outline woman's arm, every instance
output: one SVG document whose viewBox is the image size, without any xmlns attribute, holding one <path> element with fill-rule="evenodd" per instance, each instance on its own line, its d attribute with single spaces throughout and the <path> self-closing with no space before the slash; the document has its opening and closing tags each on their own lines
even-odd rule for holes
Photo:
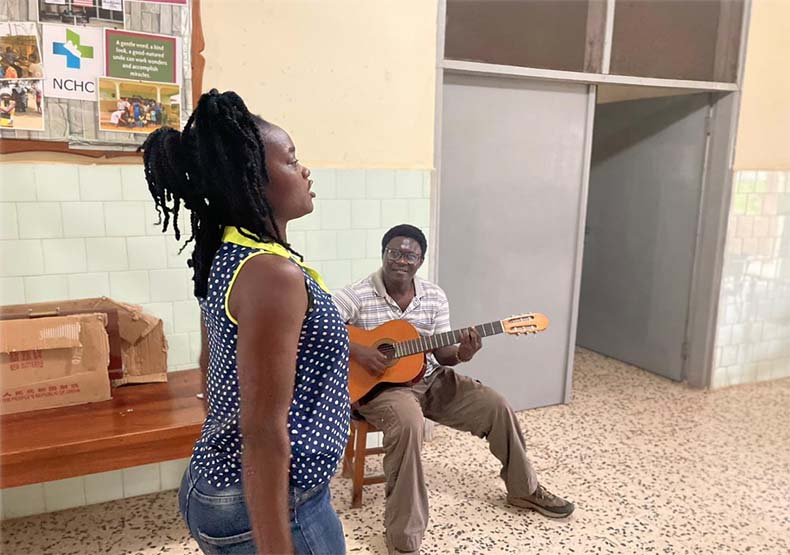
<svg viewBox="0 0 790 555">
<path fill-rule="evenodd" d="M 240 386 L 241 426 L 243 442 L 242 468 L 244 488 L 253 534 L 259 553 L 292 553 L 288 498 L 290 459 L 290 440 L 287 425 L 289 411 L 293 394 L 299 336 L 307 306 L 304 275 L 293 263 L 279 256 L 260 255 L 251 259 L 242 266 L 230 295 L 229 309 L 238 322 L 237 362 Z"/>
</svg>

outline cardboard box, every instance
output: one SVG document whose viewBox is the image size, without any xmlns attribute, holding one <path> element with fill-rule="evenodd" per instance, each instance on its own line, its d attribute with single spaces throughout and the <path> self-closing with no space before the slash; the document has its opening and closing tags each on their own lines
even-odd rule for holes
<svg viewBox="0 0 790 555">
<path fill-rule="evenodd" d="M 106 330 L 106 316 L 102 314 L 82 314 L 51 318 L 6 320 L 0 322 L 0 415 L 107 400 L 111 398 L 109 377 L 107 371 L 109 356 L 109 342 Z"/>
<path fill-rule="evenodd" d="M 113 386 L 135 383 L 167 382 L 167 344 L 161 319 L 145 313 L 140 306 L 119 302 L 103 297 L 0 307 L 0 319 L 13 319 L 88 313 L 104 313 L 107 318 L 107 330 L 110 346 L 110 362 L 108 366 L 111 381 Z"/>
</svg>

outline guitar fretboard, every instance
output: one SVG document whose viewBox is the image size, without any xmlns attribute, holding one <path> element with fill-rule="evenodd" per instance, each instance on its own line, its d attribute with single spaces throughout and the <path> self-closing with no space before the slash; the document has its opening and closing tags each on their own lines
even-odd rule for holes
<svg viewBox="0 0 790 555">
<path fill-rule="evenodd" d="M 421 337 L 412 340 L 396 343 L 394 358 L 399 358 L 433 350 L 439 348 L 455 344 L 460 343 L 463 331 L 470 328 L 464 328 L 429 336 Z M 503 333 L 504 331 L 501 321 L 495 321 L 479 325 L 473 327 L 481 337 L 485 337 Z"/>
</svg>

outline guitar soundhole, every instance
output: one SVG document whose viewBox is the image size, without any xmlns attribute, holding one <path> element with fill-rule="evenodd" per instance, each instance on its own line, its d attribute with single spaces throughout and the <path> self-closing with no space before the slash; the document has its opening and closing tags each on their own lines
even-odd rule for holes
<svg viewBox="0 0 790 555">
<path fill-rule="evenodd" d="M 391 344 L 387 343 L 383 343 L 377 346 L 377 350 L 387 357 L 389 360 L 393 360 L 395 356 L 395 347 Z"/>
</svg>

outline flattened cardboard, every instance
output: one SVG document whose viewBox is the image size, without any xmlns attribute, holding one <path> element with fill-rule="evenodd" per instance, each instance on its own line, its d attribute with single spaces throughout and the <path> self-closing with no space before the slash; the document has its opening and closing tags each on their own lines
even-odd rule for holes
<svg viewBox="0 0 790 555">
<path fill-rule="evenodd" d="M 83 314 L 30 320 L 21 319 L 0 321 L 0 409 L 0 415 L 108 400 L 111 396 L 107 367 L 109 359 L 109 340 L 105 329 L 106 319 L 105 314 Z"/>
<path fill-rule="evenodd" d="M 75 314 L 90 312 L 101 312 L 108 315 L 108 332 L 110 336 L 111 356 L 110 376 L 113 386 L 135 383 L 167 382 L 167 344 L 161 319 L 145 313 L 140 306 L 118 302 L 106 297 L 101 297 L 0 307 L 0 319 L 29 318 L 50 315 Z M 118 335 L 120 342 L 120 368 L 117 363 L 117 353 L 113 343 Z M 112 316 L 117 314 L 117 320 Z"/>
</svg>

